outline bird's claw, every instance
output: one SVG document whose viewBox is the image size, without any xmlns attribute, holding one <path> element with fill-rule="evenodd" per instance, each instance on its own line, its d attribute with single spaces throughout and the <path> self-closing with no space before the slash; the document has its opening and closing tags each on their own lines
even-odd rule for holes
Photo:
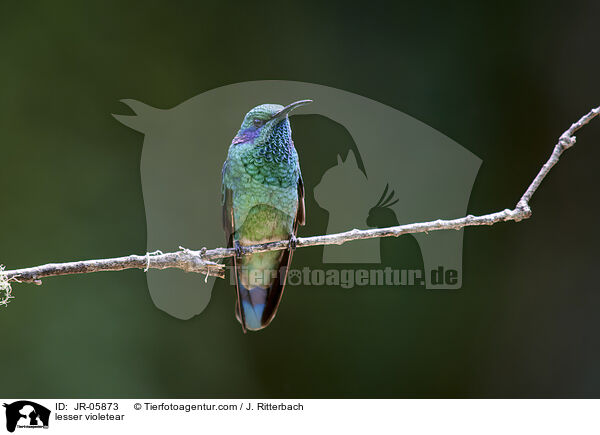
<svg viewBox="0 0 600 435">
<path fill-rule="evenodd" d="M 292 234 L 289 239 L 289 248 L 291 251 L 295 251 L 297 247 L 297 243 L 298 241 L 297 237 L 293 234 Z"/>
<path fill-rule="evenodd" d="M 239 260 L 244 254 L 244 248 L 240 245 L 238 241 L 235 241 L 234 246 L 236 258 Z"/>
</svg>

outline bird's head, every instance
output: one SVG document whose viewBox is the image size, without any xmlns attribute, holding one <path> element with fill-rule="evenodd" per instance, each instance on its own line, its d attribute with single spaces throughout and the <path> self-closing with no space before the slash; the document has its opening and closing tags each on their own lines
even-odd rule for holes
<svg viewBox="0 0 600 435">
<path fill-rule="evenodd" d="M 231 143 L 236 144 L 252 141 L 257 145 L 264 144 L 270 139 L 272 135 L 286 134 L 290 134 L 291 130 L 289 124 L 288 114 L 296 108 L 312 102 L 312 100 L 300 100 L 285 106 L 274 104 L 263 104 L 255 107 L 247 113 L 237 134 Z"/>
</svg>

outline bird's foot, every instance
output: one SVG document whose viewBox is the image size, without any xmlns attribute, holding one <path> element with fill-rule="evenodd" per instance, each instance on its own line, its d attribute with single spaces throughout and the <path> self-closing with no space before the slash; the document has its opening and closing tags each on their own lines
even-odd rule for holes
<svg viewBox="0 0 600 435">
<path fill-rule="evenodd" d="M 297 238 L 294 234 L 292 234 L 289 239 L 289 248 L 292 252 L 296 250 L 297 246 L 298 239 Z"/>
<path fill-rule="evenodd" d="M 235 241 L 234 244 L 235 253 L 236 257 L 238 260 L 241 259 L 245 252 L 244 248 L 240 245 L 238 241 Z"/>
</svg>

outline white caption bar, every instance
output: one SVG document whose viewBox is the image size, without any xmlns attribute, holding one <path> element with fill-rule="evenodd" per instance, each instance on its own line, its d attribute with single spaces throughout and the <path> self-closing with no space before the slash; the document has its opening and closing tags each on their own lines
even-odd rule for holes
<svg viewBox="0 0 600 435">
<path fill-rule="evenodd" d="M 0 399 L 6 406 L 0 410 L 0 420 L 5 428 L 19 435 L 40 434 L 34 430 L 46 427 L 42 434 L 130 434 L 134 432 L 167 433 L 258 433 L 262 435 L 286 433 L 306 435 L 308 430 L 314 433 L 354 433 L 461 434 L 558 434 L 572 433 L 583 434 L 600 434 L 600 423 L 597 418 L 600 407 L 600 400 L 356 400 L 307 400 L 239 399 L 222 400 L 200 399 L 181 400 L 163 399 L 112 400 L 82 399 Z"/>
</svg>

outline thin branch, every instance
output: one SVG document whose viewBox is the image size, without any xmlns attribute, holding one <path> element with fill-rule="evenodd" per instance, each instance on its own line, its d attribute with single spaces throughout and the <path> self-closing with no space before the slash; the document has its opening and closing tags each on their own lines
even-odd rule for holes
<svg viewBox="0 0 600 435">
<path fill-rule="evenodd" d="M 399 236 L 405 234 L 454 229 L 459 230 L 467 226 L 490 225 L 501 222 L 514 221 L 518 222 L 531 216 L 529 202 L 541 183 L 565 150 L 573 146 L 576 142 L 575 133 L 600 113 L 600 106 L 586 114 L 561 135 L 550 157 L 540 170 L 514 208 L 479 216 L 470 215 L 456 219 L 414 223 L 392 227 L 363 230 L 355 229 L 342 233 L 302 238 L 297 238 L 297 248 L 304 247 L 326 245 L 340 245 L 349 241 L 384 237 Z M 131 269 L 156 269 L 177 268 L 189 272 L 201 273 L 210 276 L 224 277 L 224 265 L 211 261 L 234 256 L 236 251 L 231 248 L 204 249 L 197 251 L 181 248 L 180 251 L 164 254 L 159 252 L 143 255 L 132 255 L 124 257 L 45 265 L 29 268 L 0 272 L 0 282 L 26 282 L 40 284 L 42 278 L 54 276 Z M 289 245 L 288 240 L 262 244 L 242 248 L 245 254 L 287 249 Z"/>
<path fill-rule="evenodd" d="M 165 254 L 149 253 L 145 255 L 133 255 L 122 257 L 106 259 L 78 261 L 74 262 L 42 265 L 35 267 L 7 271 L 0 273 L 10 280 L 17 280 L 23 282 L 41 284 L 41 279 L 46 277 L 107 271 L 119 271 L 129 269 L 158 269 L 177 268 L 185 271 L 205 274 L 213 276 L 224 277 L 224 265 L 202 258 L 202 251 L 192 251 L 181 247 L 180 251 Z"/>
<path fill-rule="evenodd" d="M 540 185 L 543 180 L 552 168 L 558 161 L 563 152 L 577 143 L 574 135 L 577 131 L 587 124 L 594 118 L 600 114 L 600 107 L 596 107 L 582 117 L 560 136 L 558 143 L 556 144 L 550 157 L 546 163 L 542 167 L 537 175 L 521 198 L 516 207 L 527 207 L 531 198 Z"/>
</svg>

